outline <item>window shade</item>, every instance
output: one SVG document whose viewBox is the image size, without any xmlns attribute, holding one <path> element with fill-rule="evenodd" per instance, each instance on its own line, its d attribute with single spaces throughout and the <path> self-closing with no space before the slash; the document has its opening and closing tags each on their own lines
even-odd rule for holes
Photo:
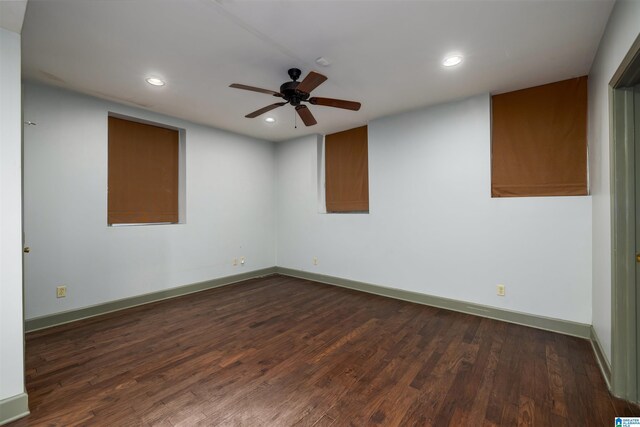
<svg viewBox="0 0 640 427">
<path fill-rule="evenodd" d="M 342 132 L 326 135 L 325 140 L 325 165 L 326 199 L 327 212 L 368 212 L 369 208 L 368 179 L 368 152 L 367 125 Z"/>
<path fill-rule="evenodd" d="M 492 98 L 492 197 L 587 195 L 587 76 L 494 96 Z"/>
<path fill-rule="evenodd" d="M 178 131 L 117 118 L 108 117 L 108 224 L 138 223 L 178 222 L 178 198 L 179 136 Z"/>
</svg>

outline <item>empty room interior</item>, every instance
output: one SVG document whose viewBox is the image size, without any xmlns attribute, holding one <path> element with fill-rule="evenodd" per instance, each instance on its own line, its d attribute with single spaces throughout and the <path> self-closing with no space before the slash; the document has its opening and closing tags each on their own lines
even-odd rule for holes
<svg viewBox="0 0 640 427">
<path fill-rule="evenodd" d="M 54 0 L 1 0 L 0 19 L 0 425 L 23 426 L 499 426 L 640 425 L 640 21 L 640 0 L 304 0 Z"/>
</svg>

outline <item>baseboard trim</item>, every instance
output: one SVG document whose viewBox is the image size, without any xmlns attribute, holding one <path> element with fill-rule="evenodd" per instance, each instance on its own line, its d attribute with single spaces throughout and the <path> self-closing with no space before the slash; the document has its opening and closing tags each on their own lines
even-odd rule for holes
<svg viewBox="0 0 640 427">
<path fill-rule="evenodd" d="M 382 286 L 305 271 L 276 266 L 276 273 L 278 274 L 300 278 L 369 293 L 415 303 L 427 305 L 508 322 L 578 337 L 587 339 L 591 339 L 591 325 L 559 319 L 513 311 L 467 302 L 429 295 L 421 293 Z"/>
<path fill-rule="evenodd" d="M 96 305 L 25 320 L 25 332 L 30 332 L 133 307 L 205 290 L 228 285 L 249 279 L 278 274 L 309 280 L 415 303 L 432 306 L 494 319 L 592 340 L 599 361 L 610 380 L 610 367 L 602 351 L 600 343 L 591 325 L 514 311 L 410 291 L 393 288 L 305 271 L 276 266 L 169 289 L 118 300 Z"/>
<path fill-rule="evenodd" d="M 590 339 L 596 359 L 605 380 L 610 391 L 611 389 L 611 367 L 610 363 L 606 357 L 602 345 L 594 328 L 591 325 L 590 332 Z"/>
<path fill-rule="evenodd" d="M 25 332 L 31 332 L 67 323 L 137 306 L 172 298 L 209 289 L 225 286 L 245 280 L 276 274 L 276 266 L 234 275 L 218 278 L 210 280 L 155 292 L 122 299 L 73 310 L 53 314 L 25 320 Z"/>
<path fill-rule="evenodd" d="M 0 425 L 4 425 L 23 417 L 29 415 L 28 400 L 28 396 L 25 392 L 2 400 L 0 400 Z"/>
</svg>

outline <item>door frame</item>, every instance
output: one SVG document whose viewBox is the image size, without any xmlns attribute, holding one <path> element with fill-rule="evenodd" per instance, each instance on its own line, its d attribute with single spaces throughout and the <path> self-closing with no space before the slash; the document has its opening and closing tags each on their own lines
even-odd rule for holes
<svg viewBox="0 0 640 427">
<path fill-rule="evenodd" d="M 637 321 L 640 309 L 639 294 L 636 290 L 636 190 L 640 191 L 636 184 L 636 164 L 640 165 L 636 158 L 640 159 L 640 134 L 636 131 L 634 107 L 634 86 L 640 83 L 640 36 L 638 36 L 627 55 L 614 75 L 609 86 L 611 147 L 610 145 L 611 187 L 612 264 L 611 332 L 612 336 L 611 391 L 617 396 L 637 403 L 640 399 L 640 351 L 638 351 L 640 328 Z"/>
</svg>

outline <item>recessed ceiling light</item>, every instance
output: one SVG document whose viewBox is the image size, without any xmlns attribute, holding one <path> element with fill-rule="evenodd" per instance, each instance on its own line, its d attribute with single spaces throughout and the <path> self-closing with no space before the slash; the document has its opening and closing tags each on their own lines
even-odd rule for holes
<svg viewBox="0 0 640 427">
<path fill-rule="evenodd" d="M 461 63 L 463 59 L 464 58 L 460 55 L 453 55 L 445 58 L 442 63 L 445 67 L 450 67 L 455 66 Z"/>
<path fill-rule="evenodd" d="M 158 78 L 150 77 L 145 79 L 147 83 L 148 83 L 155 86 L 164 86 L 165 84 L 165 82 Z"/>
<path fill-rule="evenodd" d="M 268 117 L 264 119 L 265 122 L 271 124 L 276 122 L 276 119 L 272 117 Z"/>
</svg>

